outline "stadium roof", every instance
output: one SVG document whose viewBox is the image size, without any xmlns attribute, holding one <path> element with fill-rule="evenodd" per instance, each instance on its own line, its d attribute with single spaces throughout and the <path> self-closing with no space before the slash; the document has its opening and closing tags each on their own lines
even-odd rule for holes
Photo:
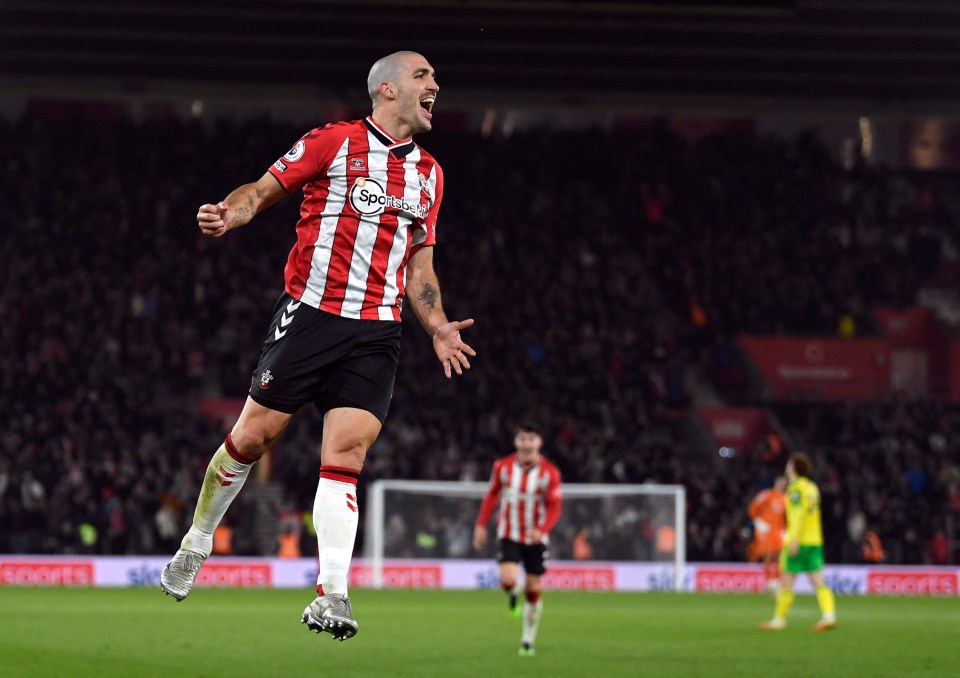
<svg viewBox="0 0 960 678">
<path fill-rule="evenodd" d="M 815 104 L 872 110 L 949 113 L 960 109 L 960 2 L 949 0 L 649 0 L 633 2 L 558 0 L 353 0 L 347 3 L 322 0 L 234 0 L 144 0 L 138 3 L 109 0 L 0 0 L 0 88 L 52 82 L 81 86 L 104 82 L 133 91 L 201 84 L 267 98 L 280 89 L 356 105 L 366 101 L 363 78 L 374 59 L 397 49 L 421 50 L 437 68 L 440 85 L 467 101 L 499 105 L 531 101 L 571 107 L 704 103 L 736 108 L 741 102 L 764 102 L 774 108 Z"/>
</svg>

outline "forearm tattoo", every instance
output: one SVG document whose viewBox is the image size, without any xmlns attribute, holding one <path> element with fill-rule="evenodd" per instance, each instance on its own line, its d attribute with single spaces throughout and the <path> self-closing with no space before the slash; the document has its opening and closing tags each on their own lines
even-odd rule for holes
<svg viewBox="0 0 960 678">
<path fill-rule="evenodd" d="M 431 310 L 431 311 L 435 310 L 439 292 L 431 283 L 425 283 L 419 291 L 416 297 L 422 308 Z"/>
<path fill-rule="evenodd" d="M 256 213 L 256 205 L 254 197 L 252 194 L 248 194 L 248 207 L 238 207 L 233 216 L 229 221 L 230 226 L 247 223 Z"/>
<path fill-rule="evenodd" d="M 245 223 L 248 221 L 248 216 L 252 216 L 251 211 L 244 207 L 239 207 L 236 211 L 232 219 L 230 219 L 230 224 L 233 225 Z"/>
</svg>

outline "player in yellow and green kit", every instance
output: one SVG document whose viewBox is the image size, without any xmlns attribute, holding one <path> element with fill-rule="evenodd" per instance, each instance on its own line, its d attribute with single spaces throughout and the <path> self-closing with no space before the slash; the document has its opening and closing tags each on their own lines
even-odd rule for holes
<svg viewBox="0 0 960 678">
<path fill-rule="evenodd" d="M 789 483 L 786 489 L 786 514 L 787 530 L 781 555 L 781 587 L 777 595 L 774 618 L 761 624 L 762 629 L 777 630 L 785 628 L 787 613 L 794 599 L 793 587 L 797 574 L 806 573 L 815 591 L 823 618 L 813 627 L 814 631 L 833 630 L 836 626 L 835 601 L 833 593 L 825 583 L 823 577 L 824 558 L 819 489 L 810 479 L 812 472 L 812 462 L 806 454 L 798 452 L 791 455 L 786 466 L 786 475 Z"/>
</svg>

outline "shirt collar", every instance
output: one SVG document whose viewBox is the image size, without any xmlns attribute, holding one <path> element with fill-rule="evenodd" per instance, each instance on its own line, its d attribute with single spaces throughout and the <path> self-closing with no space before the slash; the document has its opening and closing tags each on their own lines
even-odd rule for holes
<svg viewBox="0 0 960 678">
<path fill-rule="evenodd" d="M 373 121 L 372 117 L 368 116 L 363 120 L 368 129 L 379 142 L 389 149 L 392 154 L 399 158 L 403 158 L 413 150 L 415 146 L 412 138 L 401 140 L 396 140 Z"/>
</svg>

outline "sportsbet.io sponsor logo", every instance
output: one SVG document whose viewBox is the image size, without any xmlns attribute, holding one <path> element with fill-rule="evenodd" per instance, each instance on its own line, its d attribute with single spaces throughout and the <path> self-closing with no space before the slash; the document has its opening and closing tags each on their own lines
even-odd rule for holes
<svg viewBox="0 0 960 678">
<path fill-rule="evenodd" d="M 386 194 L 384 188 L 375 180 L 359 176 L 350 190 L 349 195 L 350 204 L 357 213 L 366 216 L 380 215 L 388 208 L 398 209 L 419 218 L 427 217 L 427 206 L 417 203 L 413 204 L 391 195 Z"/>
</svg>

